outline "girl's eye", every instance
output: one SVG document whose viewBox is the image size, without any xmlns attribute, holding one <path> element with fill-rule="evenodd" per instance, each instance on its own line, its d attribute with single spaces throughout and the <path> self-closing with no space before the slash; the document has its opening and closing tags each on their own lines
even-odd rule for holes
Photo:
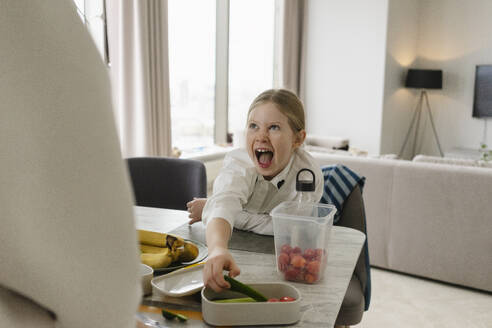
<svg viewBox="0 0 492 328">
<path fill-rule="evenodd" d="M 280 126 L 278 125 L 272 125 L 268 128 L 271 130 L 280 130 Z"/>
<path fill-rule="evenodd" d="M 249 129 L 256 129 L 257 127 L 258 126 L 254 123 L 250 123 L 249 125 Z"/>
</svg>

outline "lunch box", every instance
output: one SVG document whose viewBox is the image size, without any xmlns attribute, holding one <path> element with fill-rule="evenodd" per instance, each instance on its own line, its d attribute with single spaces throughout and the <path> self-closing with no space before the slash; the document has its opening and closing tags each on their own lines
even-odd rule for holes
<svg viewBox="0 0 492 328">
<path fill-rule="evenodd" d="M 210 325 L 217 326 L 265 325 L 273 325 L 292 324 L 298 322 L 301 315 L 300 310 L 301 296 L 298 290 L 294 287 L 286 283 L 280 282 L 276 283 L 253 283 L 247 284 L 269 298 L 280 298 L 286 296 L 295 298 L 295 301 L 285 302 L 261 302 L 239 303 L 218 303 L 213 301 L 219 299 L 241 298 L 246 296 L 240 293 L 228 290 L 218 293 L 207 287 L 202 290 L 202 313 L 204 321 Z"/>
</svg>

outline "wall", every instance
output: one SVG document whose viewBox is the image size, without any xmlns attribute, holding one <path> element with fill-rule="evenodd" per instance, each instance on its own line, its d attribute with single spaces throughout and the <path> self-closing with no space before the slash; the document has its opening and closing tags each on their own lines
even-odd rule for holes
<svg viewBox="0 0 492 328">
<path fill-rule="evenodd" d="M 324 136 L 338 136 L 350 138 L 351 146 L 366 150 L 372 153 L 378 153 L 380 149 L 386 39 L 388 0 L 371 1 L 361 0 L 340 1 L 336 0 L 309 0 L 306 6 L 306 33 L 304 61 L 304 99 L 307 115 L 307 132 Z"/>
<path fill-rule="evenodd" d="M 472 148 L 477 148 L 482 139 L 484 121 L 472 118 L 473 95 L 474 91 L 475 64 L 492 64 L 492 21 L 490 17 L 492 13 L 492 0 L 421 0 L 420 9 L 421 18 L 418 45 L 419 58 L 416 63 L 421 67 L 437 67 L 442 68 L 444 76 L 443 81 L 443 90 L 431 96 L 430 100 L 433 111 L 436 117 L 436 126 L 443 147 L 445 151 L 457 146 Z M 422 152 L 436 154 L 431 140 L 427 140 Z M 492 143 L 492 133 L 488 134 L 487 144 L 491 147 Z M 492 121 L 489 120 L 490 131 L 492 129 Z"/>
<path fill-rule="evenodd" d="M 381 137 L 381 148 L 380 152 L 384 154 L 398 154 L 403 143 L 411 121 L 414 107 L 417 101 L 415 93 L 411 90 L 403 88 L 408 67 L 413 67 L 417 58 L 419 28 L 418 24 L 419 10 L 419 1 L 412 1 L 390 0 L 388 8 L 388 14 L 385 73 L 385 78 L 383 108 L 383 115 Z M 406 147 L 403 155 L 409 157 L 414 143 L 409 143 Z M 410 138 L 410 142 L 414 140 Z"/>
<path fill-rule="evenodd" d="M 492 64 L 492 0 L 383 0 L 373 1 L 353 0 L 347 1 L 325 0 L 310 0 L 308 4 L 306 15 L 305 96 L 308 132 L 323 135 L 348 137 L 353 147 L 367 150 L 371 153 L 398 153 L 402 145 L 418 99 L 418 90 L 403 88 L 407 67 L 443 69 L 443 90 L 429 90 L 429 99 L 442 148 L 445 153 L 455 147 L 478 148 L 483 136 L 484 120 L 472 118 L 475 64 Z M 429 155 L 439 155 L 427 116 L 423 116 L 420 130 L 422 138 L 418 143 L 417 152 Z M 489 120 L 488 146 L 492 146 L 492 120 Z M 405 149 L 404 157 L 410 158 L 413 137 Z"/>
</svg>

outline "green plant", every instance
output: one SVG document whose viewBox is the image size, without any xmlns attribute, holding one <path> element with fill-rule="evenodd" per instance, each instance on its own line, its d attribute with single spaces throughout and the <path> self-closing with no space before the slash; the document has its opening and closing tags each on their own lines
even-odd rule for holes
<svg viewBox="0 0 492 328">
<path fill-rule="evenodd" d="M 481 152 L 481 156 L 480 159 L 487 162 L 492 160 L 492 150 L 490 150 L 487 148 L 487 144 L 481 142 L 479 151 Z"/>
</svg>

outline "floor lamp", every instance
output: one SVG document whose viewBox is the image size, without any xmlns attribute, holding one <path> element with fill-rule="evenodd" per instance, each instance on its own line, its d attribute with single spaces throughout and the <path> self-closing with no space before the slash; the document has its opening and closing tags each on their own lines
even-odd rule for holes
<svg viewBox="0 0 492 328">
<path fill-rule="evenodd" d="M 415 154 L 418 133 L 424 100 L 429 118 L 440 155 L 443 157 L 443 153 L 440 144 L 433 119 L 426 89 L 442 89 L 442 70 L 414 69 L 409 69 L 406 78 L 405 87 L 410 88 L 417 88 L 421 89 L 419 99 L 413 115 L 411 123 L 403 144 L 399 153 L 399 157 L 402 156 L 414 126 L 415 124 L 414 144 L 413 142 L 412 159 Z"/>
</svg>

